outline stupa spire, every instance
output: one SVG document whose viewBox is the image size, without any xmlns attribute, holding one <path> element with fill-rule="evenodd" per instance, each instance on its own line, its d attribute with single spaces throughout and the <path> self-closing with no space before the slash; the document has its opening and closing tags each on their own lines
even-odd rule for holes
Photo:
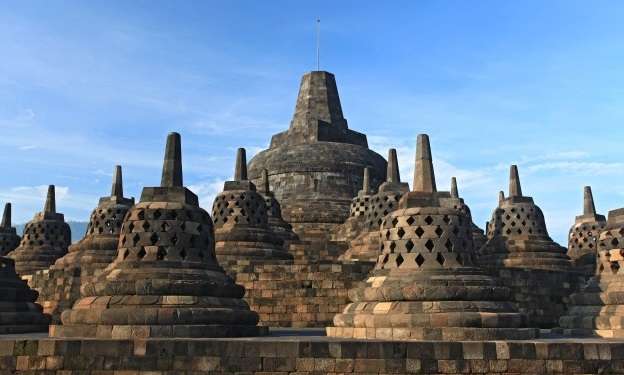
<svg viewBox="0 0 624 375">
<path fill-rule="evenodd" d="M 55 189 L 55 185 L 49 185 L 47 193 L 46 202 L 45 201 L 44 212 L 47 213 L 56 213 Z"/>
<path fill-rule="evenodd" d="M 167 139 L 161 181 L 161 187 L 182 187 L 183 185 L 182 163 L 181 148 L 181 138 L 179 133 L 173 132 L 168 134 Z"/>
<path fill-rule="evenodd" d="M 5 205 L 1 223 L 0 224 L 0 228 L 10 228 L 11 226 L 11 203 L 6 203 Z"/>
<path fill-rule="evenodd" d="M 420 134 L 417 138 L 416 153 L 415 168 L 413 186 L 413 191 L 418 192 L 434 193 L 437 191 L 436 186 L 429 139 L 428 135 L 424 134 Z"/>
<path fill-rule="evenodd" d="M 238 148 L 237 153 L 235 169 L 234 180 L 237 181 L 243 181 L 248 180 L 247 174 L 246 151 L 244 148 Z"/>
<path fill-rule="evenodd" d="M 370 191 L 370 169 L 369 167 L 365 167 L 364 169 L 363 176 L 363 182 L 362 191 L 366 194 L 368 194 Z"/>
<path fill-rule="evenodd" d="M 521 197 L 522 193 L 519 175 L 518 172 L 517 165 L 511 165 L 510 169 L 509 192 L 509 196 L 512 197 Z"/>
<path fill-rule="evenodd" d="M 270 187 L 269 182 L 268 171 L 266 168 L 262 170 L 262 180 L 261 184 L 262 188 L 262 193 L 266 194 L 270 193 Z"/>
<path fill-rule="evenodd" d="M 111 197 L 116 197 L 119 199 L 123 198 L 123 187 L 122 168 L 120 165 L 116 165 L 114 171 L 113 176 L 111 193 Z"/>
<path fill-rule="evenodd" d="M 322 121 L 329 124 L 339 123 L 344 123 L 344 119 L 337 87 L 334 75 L 328 72 L 322 71 L 313 71 L 305 74 L 302 78 L 293 118 L 291 124 L 291 128 L 308 125 L 311 121 Z"/>
<path fill-rule="evenodd" d="M 585 215 L 596 215 L 596 212 L 593 197 L 592 191 L 590 186 L 585 186 L 584 189 L 583 213 Z"/>
<path fill-rule="evenodd" d="M 451 197 L 455 198 L 459 198 L 458 190 L 457 185 L 456 177 L 452 177 L 451 180 L 451 189 L 450 191 Z"/>
<path fill-rule="evenodd" d="M 503 202 L 505 198 L 504 193 L 503 191 L 499 191 L 498 197 L 498 201 L 499 205 Z"/>
<path fill-rule="evenodd" d="M 391 148 L 388 153 L 387 175 L 386 180 L 387 182 L 396 183 L 400 183 L 400 174 L 398 166 L 398 160 L 396 150 L 397 149 Z"/>
</svg>

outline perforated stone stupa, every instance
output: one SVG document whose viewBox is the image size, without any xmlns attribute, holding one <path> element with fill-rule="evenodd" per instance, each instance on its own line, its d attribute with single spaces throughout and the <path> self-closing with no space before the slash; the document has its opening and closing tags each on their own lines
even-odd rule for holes
<svg viewBox="0 0 624 375">
<path fill-rule="evenodd" d="M 116 166 L 114 171 L 112 187 L 110 196 L 100 198 L 98 206 L 92 211 L 85 236 L 78 242 L 70 246 L 66 255 L 58 259 L 49 269 L 36 272 L 30 281 L 30 285 L 39 291 L 38 301 L 43 307 L 45 313 L 50 315 L 53 323 L 60 323 L 60 315 L 63 311 L 72 307 L 74 302 L 80 297 L 80 286 L 89 282 L 115 259 L 124 216 L 134 204 L 134 198 L 124 198 L 123 193 L 122 171 L 121 166 Z"/>
<path fill-rule="evenodd" d="M 249 178 L 255 183 L 260 184 L 263 169 L 267 169 L 272 190 L 281 205 L 283 218 L 292 225 L 294 230 L 302 239 L 309 240 L 324 239 L 348 218 L 351 200 L 361 188 L 364 168 L 370 166 L 370 185 L 374 190 L 383 179 L 386 162 L 381 156 L 369 149 L 365 135 L 349 129 L 343 114 L 334 75 L 324 71 L 314 71 L 303 75 L 293 117 L 288 130 L 277 134 L 272 137 L 270 148 L 259 153 L 249 162 Z"/>
<path fill-rule="evenodd" d="M 30 332 L 44 332 L 48 330 L 49 319 L 42 312 L 41 306 L 35 303 L 37 296 L 37 292 L 29 288 L 26 282 L 18 277 L 15 271 L 15 264 L 12 259 L 5 257 L 0 257 L 0 334 L 10 334 Z"/>
<path fill-rule="evenodd" d="M 290 243 L 299 240 L 298 236 L 292 231 L 292 226 L 282 219 L 281 207 L 271 190 L 268 176 L 268 172 L 265 168 L 263 171 L 261 189 L 259 193 L 265 200 L 268 218 L 268 223 L 269 227 L 283 242 L 285 249 L 288 249 Z"/>
<path fill-rule="evenodd" d="M 11 222 L 11 203 L 6 203 L 4 209 L 2 219 L 0 223 L 0 256 L 3 256 L 14 250 L 20 243 L 20 237 L 17 233 L 16 228 L 12 227 Z"/>
<path fill-rule="evenodd" d="M 46 269 L 59 258 L 66 254 L 67 249 L 71 242 L 71 230 L 68 224 L 64 220 L 64 214 L 56 212 L 55 191 L 54 185 L 49 185 L 44 210 L 36 214 L 33 219 L 24 227 L 24 233 L 19 246 L 7 256 L 15 260 L 15 269 L 20 276 L 28 278 L 35 272 L 39 270 Z"/>
<path fill-rule="evenodd" d="M 265 199 L 256 190 L 256 185 L 247 179 L 246 153 L 244 148 L 238 148 L 234 181 L 226 181 L 222 192 L 215 197 L 212 211 L 215 228 L 216 252 L 220 262 L 244 259 L 292 259 L 292 255 L 283 248 L 283 239 L 276 235 L 270 228 Z"/>
<path fill-rule="evenodd" d="M 504 285 L 511 289 L 513 301 L 517 309 L 527 315 L 531 326 L 546 328 L 556 327 L 560 316 L 564 313 L 567 298 L 584 280 L 572 265 L 570 258 L 566 254 L 566 249 L 556 243 L 549 237 L 542 211 L 533 201 L 531 197 L 523 196 L 517 166 L 511 165 L 510 172 L 509 193 L 507 198 L 500 192 L 498 206 L 494 211 L 488 225 L 487 235 L 488 240 L 481 250 L 480 263 L 500 279 Z"/>
<path fill-rule="evenodd" d="M 606 225 L 606 220 L 604 216 L 596 213 L 592 192 L 590 186 L 584 186 L 583 214 L 575 217 L 575 222 L 570 229 L 568 237 L 568 255 L 582 272 L 589 276 L 594 276 L 596 265 L 597 243 L 598 237 Z"/>
<path fill-rule="evenodd" d="M 381 184 L 377 193 L 372 195 L 369 199 L 369 207 L 366 211 L 365 220 L 360 231 L 356 237 L 350 241 L 348 250 L 342 255 L 340 259 L 345 260 L 370 261 L 375 262 L 381 253 L 381 243 L 379 229 L 384 218 L 397 209 L 400 198 L 409 191 L 409 184 L 401 182 L 397 155 L 395 149 L 390 149 L 388 153 L 388 161 L 385 182 Z"/>
<path fill-rule="evenodd" d="M 90 337 L 123 339 L 145 337 L 200 337 L 251 336 L 265 333 L 267 328 L 257 327 L 258 317 L 243 299 L 244 288 L 234 283 L 219 265 L 215 256 L 213 223 L 208 213 L 198 206 L 198 196 L 183 186 L 180 135 L 172 132 L 167 139 L 161 186 L 144 188 L 139 202 L 127 214 L 121 229 L 116 260 L 91 282 L 82 287 L 82 298 L 77 301 L 72 309 L 63 312 L 61 318 L 63 325 L 51 325 L 49 335 L 59 337 Z"/>
<path fill-rule="evenodd" d="M 530 338 L 535 335 L 535 330 L 522 328 L 524 321 L 523 316 L 514 310 L 509 300 L 509 289 L 499 286 L 496 279 L 488 275 L 474 265 L 474 252 L 470 219 L 457 209 L 441 205 L 437 192 L 429 142 L 427 135 L 418 135 L 413 190 L 401 198 L 397 209 L 386 218 L 381 225 L 382 253 L 365 284 L 350 291 L 349 296 L 353 302 L 334 318 L 334 326 L 326 328 L 329 336 L 353 338 L 477 340 L 510 338 L 517 339 Z"/>
<path fill-rule="evenodd" d="M 487 233 L 488 241 L 482 252 L 481 262 L 486 265 L 536 269 L 566 271 L 570 270 L 571 264 L 570 258 L 566 254 L 566 249 L 556 243 L 549 237 L 542 211 L 534 202 L 531 197 L 523 196 L 518 173 L 517 166 L 513 164 L 510 169 L 509 196 L 502 199 L 492 215 Z"/>
<path fill-rule="evenodd" d="M 337 228 L 335 235 L 333 237 L 334 240 L 348 242 L 352 240 L 360 234 L 365 228 L 367 215 L 371 208 L 370 199 L 373 193 L 370 188 L 370 167 L 364 168 L 363 183 L 362 188 L 354 198 L 352 199 L 349 216 L 345 222 Z"/>
<path fill-rule="evenodd" d="M 568 334 L 596 335 L 604 337 L 624 338 L 624 291 L 622 287 L 624 283 L 624 207 L 609 212 L 605 229 L 600 234 L 598 240 L 598 253 L 596 273 L 582 289 L 570 297 L 569 309 L 566 315 L 561 317 L 560 324 Z"/>
</svg>

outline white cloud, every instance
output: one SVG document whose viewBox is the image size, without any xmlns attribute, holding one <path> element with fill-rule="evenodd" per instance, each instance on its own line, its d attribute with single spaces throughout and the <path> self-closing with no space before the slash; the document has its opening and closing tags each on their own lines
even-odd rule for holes
<svg viewBox="0 0 624 375">
<path fill-rule="evenodd" d="M 222 191 L 225 180 L 215 179 L 211 181 L 203 181 L 187 186 L 192 191 L 198 196 L 199 200 L 200 206 L 210 213 L 211 211 L 215 196 Z"/>
</svg>

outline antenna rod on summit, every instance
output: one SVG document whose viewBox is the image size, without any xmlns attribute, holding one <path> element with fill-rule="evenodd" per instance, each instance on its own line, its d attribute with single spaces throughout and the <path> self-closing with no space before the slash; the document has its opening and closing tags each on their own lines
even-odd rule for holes
<svg viewBox="0 0 624 375">
<path fill-rule="evenodd" d="M 317 18 L 317 43 L 316 47 L 317 67 L 317 71 L 320 71 L 320 18 Z"/>
</svg>

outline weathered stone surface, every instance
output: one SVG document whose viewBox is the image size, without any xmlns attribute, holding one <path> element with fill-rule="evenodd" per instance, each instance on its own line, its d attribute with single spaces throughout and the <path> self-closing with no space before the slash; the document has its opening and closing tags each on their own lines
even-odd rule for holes
<svg viewBox="0 0 624 375">
<path fill-rule="evenodd" d="M 134 198 L 123 198 L 122 170 L 120 166 L 116 166 L 113 178 L 113 182 L 110 196 L 100 198 L 98 206 L 92 212 L 85 236 L 78 242 L 70 246 L 66 255 L 58 259 L 49 269 L 37 271 L 29 282 L 30 286 L 39 291 L 39 297 L 37 301 L 42 305 L 45 313 L 50 315 L 52 322 L 56 324 L 60 323 L 60 314 L 65 310 L 71 308 L 80 295 L 80 287 L 89 282 L 114 260 L 124 217 L 134 203 Z"/>
<path fill-rule="evenodd" d="M 559 316 L 564 311 L 567 298 L 583 279 L 575 270 L 569 257 L 565 254 L 566 249 L 560 246 L 549 237 L 542 211 L 534 202 L 531 197 L 523 196 L 516 165 L 511 165 L 510 172 L 509 196 L 505 197 L 503 193 L 499 192 L 499 203 L 488 224 L 487 233 L 488 240 L 480 251 L 478 262 L 487 269 L 512 291 L 512 300 L 516 308 L 527 315 L 530 325 L 543 328 L 551 328 L 557 326 Z"/>
<path fill-rule="evenodd" d="M 327 329 L 328 336 L 357 338 L 428 339 L 469 340 L 498 339 L 508 338 L 518 339 L 535 337 L 535 330 L 522 328 L 524 324 L 524 317 L 514 309 L 509 300 L 509 289 L 499 285 L 498 281 L 474 265 L 475 253 L 472 240 L 471 219 L 462 209 L 459 198 L 437 192 L 429 143 L 427 135 L 419 135 L 417 144 L 416 163 L 414 182 L 415 190 L 407 193 L 400 199 L 398 208 L 384 219 L 381 226 L 382 253 L 378 257 L 377 264 L 364 284 L 351 290 L 348 295 L 353 302 L 334 318 L 334 326 Z"/>
<path fill-rule="evenodd" d="M 271 190 L 281 205 L 283 218 L 292 225 L 295 232 L 304 240 L 315 240 L 319 229 L 326 237 L 348 218 L 351 199 L 355 196 L 362 185 L 363 169 L 370 166 L 370 186 L 375 189 L 382 180 L 386 162 L 381 156 L 368 149 L 365 135 L 349 129 L 343 116 L 334 76 L 330 72 L 314 71 L 303 75 L 294 115 L 288 130 L 273 136 L 270 148 L 259 153 L 249 163 L 250 179 L 255 183 L 260 183 L 263 169 L 267 169 Z"/>
<path fill-rule="evenodd" d="M 359 225 L 352 229 L 352 235 L 346 238 L 349 242 L 349 247 L 340 259 L 345 260 L 376 262 L 381 252 L 381 242 L 379 229 L 383 220 L 398 207 L 398 203 L 402 195 L 409 191 L 409 184 L 401 182 L 397 156 L 395 149 L 390 149 L 388 155 L 388 161 L 386 175 L 386 181 L 380 185 L 379 191 L 368 198 L 368 206 L 365 212 L 365 216 L 364 220 L 358 220 Z M 347 225 L 348 221 L 341 228 L 341 229 Z"/>
<path fill-rule="evenodd" d="M 236 181 L 225 181 L 223 192 L 219 193 L 215 198 L 212 210 L 215 228 L 215 238 L 216 242 L 215 249 L 219 261 L 254 259 L 292 259 L 292 255 L 285 250 L 283 243 L 283 239 L 270 229 L 265 198 L 256 191 L 256 185 L 247 179 L 247 171 L 245 149 L 238 149 L 235 177 Z"/>
<path fill-rule="evenodd" d="M 338 241 L 349 242 L 359 235 L 365 228 L 367 215 L 371 208 L 370 199 L 373 193 L 370 188 L 370 170 L 367 166 L 364 170 L 363 184 L 362 188 L 354 198 L 352 199 L 349 216 L 344 223 L 337 227 L 336 232 L 333 234 L 332 239 Z"/>
<path fill-rule="evenodd" d="M 261 189 L 259 193 L 265 200 L 267 211 L 269 228 L 283 241 L 283 245 L 285 249 L 289 248 L 290 243 L 299 241 L 299 237 L 294 232 L 291 225 L 286 222 L 282 217 L 281 211 L 281 207 L 270 188 L 268 176 L 268 172 L 265 168 L 263 171 Z"/>
<path fill-rule="evenodd" d="M 542 211 L 533 201 L 532 197 L 524 196 L 523 197 L 516 165 L 511 165 L 510 173 L 509 197 L 502 199 L 492 215 L 487 233 L 488 239 L 487 243 L 481 252 L 480 261 L 483 265 L 494 267 L 509 267 L 565 271 L 570 271 L 572 264 L 570 259 L 566 254 L 566 249 L 560 246 L 549 237 Z"/>
<path fill-rule="evenodd" d="M 41 306 L 35 303 L 37 296 L 37 292 L 29 288 L 25 281 L 19 278 L 15 271 L 14 261 L 6 257 L 0 257 L 0 334 L 10 334 L 30 332 L 43 332 L 47 331 L 49 320 L 42 312 Z"/>
<path fill-rule="evenodd" d="M 46 269 L 59 258 L 66 254 L 67 248 L 71 242 L 71 230 L 68 224 L 64 222 L 64 215 L 56 212 L 55 193 L 54 185 L 50 185 L 48 191 L 44 210 L 34 216 L 33 220 L 26 224 L 20 244 L 16 249 L 6 255 L 15 260 L 15 268 L 17 272 L 21 277 L 28 278 L 34 273 L 39 270 Z"/>
<path fill-rule="evenodd" d="M 11 203 L 6 203 L 0 225 L 0 256 L 4 256 L 18 247 L 21 238 L 17 233 L 16 229 L 11 225 Z"/>
<path fill-rule="evenodd" d="M 266 333 L 266 328 L 257 327 L 258 317 L 243 299 L 244 288 L 234 283 L 218 264 L 215 253 L 213 223 L 208 213 L 199 207 L 197 196 L 182 185 L 181 146 L 179 133 L 171 133 L 167 140 L 161 186 L 144 188 L 139 202 L 127 214 L 122 225 L 116 260 L 91 282 L 81 287 L 82 298 L 77 301 L 72 309 L 64 311 L 61 316 L 63 325 L 51 325 L 49 335 L 57 337 L 93 337 L 114 339 L 152 337 L 195 337 L 250 336 Z"/>
<path fill-rule="evenodd" d="M 597 243 L 598 237 L 606 225 L 606 220 L 604 216 L 596 213 L 591 187 L 587 186 L 584 189 L 584 195 L 583 214 L 575 217 L 575 222 L 570 229 L 568 237 L 568 256 L 573 260 L 576 267 L 582 272 L 589 277 L 595 274 L 596 265 Z"/>
<path fill-rule="evenodd" d="M 572 334 L 593 334 L 605 337 L 624 337 L 624 291 L 622 287 L 624 278 L 622 269 L 624 269 L 624 208 L 609 211 L 608 219 L 605 228 L 600 234 L 598 241 L 598 253 L 596 273 L 581 290 L 570 297 L 569 312 L 560 318 L 560 325 Z"/>
</svg>

